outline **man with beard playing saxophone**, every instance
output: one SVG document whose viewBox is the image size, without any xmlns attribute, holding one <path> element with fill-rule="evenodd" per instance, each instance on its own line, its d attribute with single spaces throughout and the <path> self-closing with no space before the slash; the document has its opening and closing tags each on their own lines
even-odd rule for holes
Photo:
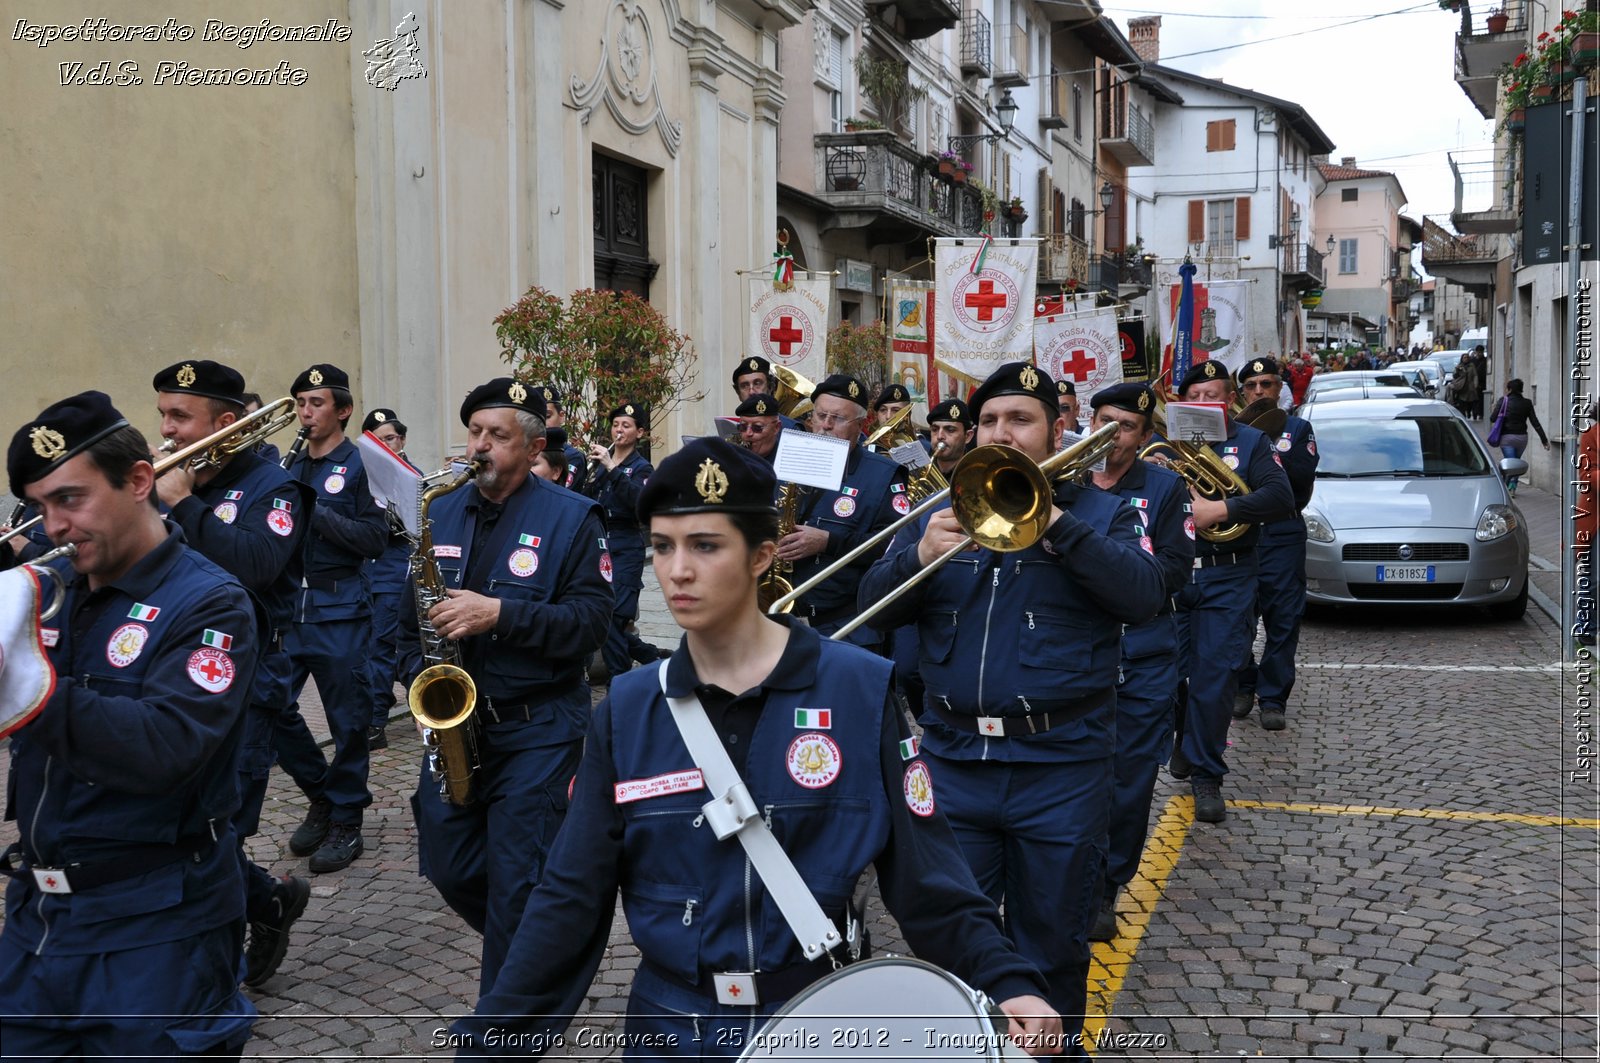
<svg viewBox="0 0 1600 1063">
<path fill-rule="evenodd" d="M 412 804 L 417 825 L 420 868 L 451 908 L 483 935 L 481 990 L 493 984 L 531 887 L 541 878 L 544 855 L 562 821 L 588 722 L 590 699 L 583 663 L 604 641 L 612 611 L 612 559 L 605 549 L 601 508 L 590 500 L 530 474 L 535 458 L 544 448 L 546 406 L 537 389 L 503 376 L 472 390 L 459 409 L 467 430 L 469 456 L 485 463 L 475 480 L 430 505 L 433 552 L 449 596 L 430 610 L 427 620 L 439 637 L 458 642 L 462 665 L 477 685 L 476 719 L 481 766 L 473 777 L 471 798 L 462 806 L 444 800 L 426 762 Z M 402 611 L 402 652 L 413 678 L 421 669 L 416 610 Z"/>
</svg>

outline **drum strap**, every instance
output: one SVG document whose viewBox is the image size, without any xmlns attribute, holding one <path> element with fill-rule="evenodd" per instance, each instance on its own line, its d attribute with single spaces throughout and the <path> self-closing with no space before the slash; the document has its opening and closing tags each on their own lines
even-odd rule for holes
<svg viewBox="0 0 1600 1063">
<path fill-rule="evenodd" d="M 790 927 L 808 960 L 815 960 L 843 942 L 840 932 L 822 910 L 787 854 L 772 834 L 746 786 L 728 756 L 697 696 L 678 698 L 667 695 L 667 661 L 661 661 L 658 677 L 675 723 L 694 763 L 701 770 L 713 799 L 701 807 L 706 821 L 720 841 L 735 836 Z"/>
</svg>

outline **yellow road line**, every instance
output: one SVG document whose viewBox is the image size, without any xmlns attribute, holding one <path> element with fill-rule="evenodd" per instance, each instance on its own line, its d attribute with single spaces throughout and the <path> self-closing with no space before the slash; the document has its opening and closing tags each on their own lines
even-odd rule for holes
<svg viewBox="0 0 1600 1063">
<path fill-rule="evenodd" d="M 1193 822 L 1193 797 L 1183 794 L 1170 797 L 1147 843 L 1136 875 L 1119 897 L 1119 934 L 1110 942 L 1093 943 L 1083 1036 L 1092 1054 L 1097 1037 L 1101 1034 L 1157 904 L 1178 861 Z M 1461 821 L 1504 822 L 1550 827 L 1600 829 L 1600 819 L 1441 809 L 1412 809 L 1386 806 L 1229 800 L 1228 807 L 1326 815 L 1405 817 Z"/>
</svg>

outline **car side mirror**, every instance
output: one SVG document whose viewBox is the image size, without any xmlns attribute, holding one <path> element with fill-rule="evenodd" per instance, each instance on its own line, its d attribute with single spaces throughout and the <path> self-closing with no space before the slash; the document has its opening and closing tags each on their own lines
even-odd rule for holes
<svg viewBox="0 0 1600 1063">
<path fill-rule="evenodd" d="M 1508 458 L 1501 459 L 1499 467 L 1502 478 L 1508 479 L 1515 477 L 1519 478 L 1528 475 L 1530 466 L 1527 462 L 1519 458 Z"/>
</svg>

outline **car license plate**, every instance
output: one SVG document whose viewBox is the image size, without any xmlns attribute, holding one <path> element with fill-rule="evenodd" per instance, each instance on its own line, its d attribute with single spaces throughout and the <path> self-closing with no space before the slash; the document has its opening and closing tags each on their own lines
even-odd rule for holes
<svg viewBox="0 0 1600 1063">
<path fill-rule="evenodd" d="M 1377 565 L 1377 582 L 1426 583 L 1435 582 L 1436 570 L 1434 565 Z"/>
</svg>

